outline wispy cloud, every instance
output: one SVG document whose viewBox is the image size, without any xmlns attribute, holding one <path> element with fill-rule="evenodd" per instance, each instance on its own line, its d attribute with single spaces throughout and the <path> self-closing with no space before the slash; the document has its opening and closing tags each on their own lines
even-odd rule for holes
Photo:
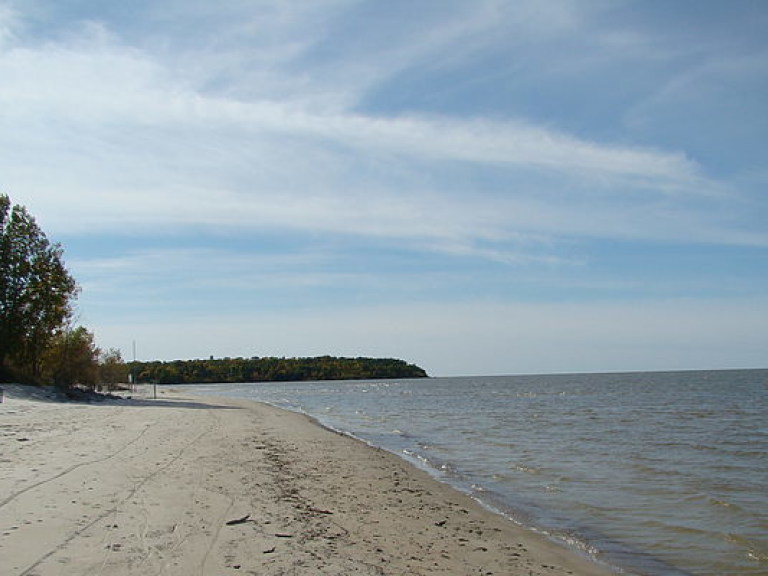
<svg viewBox="0 0 768 576">
<path fill-rule="evenodd" d="M 642 323 L 630 306 L 532 306 L 512 302 L 516 298 L 568 300 L 575 294 L 637 295 L 646 281 L 646 295 L 685 293 L 696 281 L 650 263 L 661 248 L 741 250 L 737 264 L 723 256 L 708 265 L 707 287 L 740 269 L 746 285 L 760 276 L 749 258 L 768 245 L 763 194 L 766 176 L 757 157 L 764 146 L 765 41 L 762 34 L 737 39 L 714 17 L 676 26 L 677 8 L 619 2 L 525 1 L 368 2 L 353 0 L 279 2 L 168 0 L 121 3 L 0 2 L 0 190 L 28 207 L 54 239 L 64 240 L 74 270 L 84 286 L 83 308 L 104 327 L 126 317 L 151 318 L 184 331 L 181 315 L 220 317 L 230 343 L 261 321 L 281 335 L 287 353 L 326 352 L 330 337 L 319 337 L 330 317 L 345 317 L 356 338 L 334 333 L 339 353 L 365 341 L 394 355 L 402 327 L 422 323 L 425 331 L 401 342 L 446 364 L 450 358 L 418 342 L 441 342 L 451 351 L 470 341 L 479 359 L 504 354 L 505 340 L 525 344 L 524 334 L 538 334 L 536 347 L 543 366 L 545 342 L 557 342 L 559 313 L 576 363 L 578 330 L 588 327 L 591 313 L 605 321 L 589 345 L 610 345 L 610 332 L 632 342 L 619 321 Z M 648 341 L 664 332 L 663 320 L 674 306 L 647 309 L 656 320 Z M 319 336 L 302 351 L 299 324 Z M 237 306 L 249 311 L 248 321 L 228 316 Z M 473 301 L 493 298 L 501 303 L 488 309 Z M 361 309 L 370 310 L 370 323 L 356 319 Z M 377 300 L 393 306 L 385 311 L 369 307 Z M 613 256 L 614 246 L 629 247 L 621 258 Z M 702 311 L 692 304 L 679 318 Z M 382 338 L 363 338 L 367 326 Z M 273 317 L 255 314 L 274 306 Z M 497 328 L 496 321 L 521 328 Z M 425 300 L 435 308 L 420 312 Z"/>
<path fill-rule="evenodd" d="M 61 233 L 97 228 L 122 231 L 193 224 L 261 227 L 426 239 L 424 246 L 470 245 L 479 240 L 509 240 L 519 236 L 597 233 L 594 214 L 607 211 L 606 222 L 627 213 L 642 214 L 645 197 L 671 193 L 697 196 L 717 188 L 684 153 L 593 141 L 523 120 L 496 121 L 421 115 L 375 117 L 352 109 L 310 110 L 295 86 L 283 102 L 254 93 L 247 99 L 204 90 L 205 79 L 184 77 L 146 49 L 125 45 L 101 24 L 86 23 L 72 40 L 45 43 L 35 47 L 13 46 L 0 55 L 0 75 L 7 80 L 0 87 L 0 120 L 10 136 L 3 141 L 9 185 L 47 200 L 45 217 Z M 490 192 L 481 185 L 472 185 L 460 192 L 440 173 L 453 164 L 467 171 L 488 166 L 507 172 L 504 178 L 513 183 L 499 198 L 499 183 L 492 185 L 493 210 L 483 200 Z M 475 23 L 455 31 L 456 23 L 414 49 L 419 55 L 487 24 L 487 9 Z M 271 77 L 291 77 L 290 58 L 271 60 Z M 573 194 L 589 209 L 559 215 Z M 303 20 L 282 23 L 283 11 L 270 15 L 295 33 L 304 30 Z M 24 160 L 32 156 L 44 159 L 44 171 Z M 660 226 L 645 227 L 641 222 L 634 233 L 651 234 Z M 360 87 L 341 86 L 354 100 Z"/>
<path fill-rule="evenodd" d="M 13 38 L 16 20 L 16 16 L 13 10 L 7 5 L 0 4 L 0 49 L 7 43 L 10 43 Z"/>
<path fill-rule="evenodd" d="M 651 122 L 658 113 L 668 114 L 667 110 L 686 106 L 701 107 L 704 102 L 708 108 L 714 105 L 725 108 L 739 104 L 739 101 L 752 91 L 765 94 L 768 87 L 768 51 L 762 50 L 745 52 L 740 49 L 726 55 L 718 53 L 708 55 L 662 84 L 648 97 L 644 99 L 629 111 L 627 118 L 629 123 L 642 125 Z M 761 128 L 764 123 L 762 118 L 752 118 Z"/>
</svg>

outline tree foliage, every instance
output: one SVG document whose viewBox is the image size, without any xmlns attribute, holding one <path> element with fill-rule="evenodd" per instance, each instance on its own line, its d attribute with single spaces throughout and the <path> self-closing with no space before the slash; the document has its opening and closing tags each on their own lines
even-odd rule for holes
<svg viewBox="0 0 768 576">
<path fill-rule="evenodd" d="M 130 370 L 123 360 L 122 355 L 119 349 L 112 348 L 105 351 L 100 352 L 98 361 L 99 365 L 99 383 L 105 385 L 109 390 L 129 381 L 129 376 Z"/>
<path fill-rule="evenodd" d="M 164 384 L 244 382 L 334 380 L 401 378 L 413 378 L 426 377 L 427 373 L 422 368 L 399 359 L 363 358 L 342 358 L 326 356 L 311 358 L 232 358 L 201 360 L 180 360 L 169 362 L 136 362 L 128 364 L 139 382 L 156 382 Z"/>
<path fill-rule="evenodd" d="M 8 195 L 0 195 L 0 370 L 4 371 L 9 365 L 35 378 L 41 375 L 43 356 L 55 337 L 64 329 L 72 315 L 72 306 L 78 292 L 77 284 L 64 265 L 62 248 L 59 244 L 50 242 L 35 220 L 22 205 L 12 205 Z"/>
<path fill-rule="evenodd" d="M 57 243 L 51 243 L 24 206 L 12 205 L 8 195 L 0 195 L 0 378 L 23 375 L 27 380 L 69 387 L 77 384 L 95 388 L 103 383 L 108 386 L 126 382 L 130 372 L 137 381 L 169 383 L 251 382 L 426 377 L 426 372 L 417 366 L 395 359 L 317 357 L 313 358 L 235 358 L 125 364 L 118 350 L 99 351 L 92 333 L 71 323 L 74 302 L 78 294 L 78 286 L 64 265 L 62 247 Z"/>
<path fill-rule="evenodd" d="M 72 387 L 77 384 L 94 389 L 97 385 L 99 377 L 99 367 L 98 363 L 100 352 L 95 344 L 94 337 L 88 330 L 81 326 L 76 328 L 63 330 L 56 333 L 43 354 L 41 365 L 41 381 L 64 387 Z"/>
</svg>

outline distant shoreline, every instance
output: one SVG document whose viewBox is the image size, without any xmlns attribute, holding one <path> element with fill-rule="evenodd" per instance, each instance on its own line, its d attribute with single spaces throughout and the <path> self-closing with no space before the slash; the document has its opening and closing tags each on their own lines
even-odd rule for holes
<svg viewBox="0 0 768 576">
<path fill-rule="evenodd" d="M 385 358 L 320 356 L 316 357 L 267 357 L 207 359 L 141 362 L 126 363 L 134 383 L 185 384 L 248 383 L 376 379 L 403 378 L 427 378 L 429 374 L 422 368 L 399 359 Z"/>
</svg>

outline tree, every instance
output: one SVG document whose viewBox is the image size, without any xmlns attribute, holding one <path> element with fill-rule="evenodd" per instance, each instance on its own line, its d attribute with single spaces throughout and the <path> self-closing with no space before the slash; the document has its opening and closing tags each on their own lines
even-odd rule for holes
<svg viewBox="0 0 768 576">
<path fill-rule="evenodd" d="M 6 368 L 9 362 L 36 378 L 40 375 L 42 355 L 57 332 L 63 329 L 72 314 L 72 305 L 78 293 L 77 284 L 64 265 L 62 247 L 57 243 L 52 244 L 24 206 L 12 205 L 8 195 L 0 195 L 0 369 Z"/>
<path fill-rule="evenodd" d="M 130 369 L 125 363 L 119 349 L 113 348 L 101 352 L 99 356 L 99 383 L 105 385 L 108 389 L 112 389 L 117 385 L 125 383 L 128 381 Z"/>
<path fill-rule="evenodd" d="M 99 367 L 98 362 L 100 351 L 95 344 L 93 335 L 85 328 L 81 326 L 73 329 L 69 328 L 57 332 L 52 338 L 41 359 L 41 375 L 44 381 L 58 386 L 70 388 L 78 384 L 92 389 L 96 389 Z"/>
<path fill-rule="evenodd" d="M 138 381 L 146 382 L 155 381 L 165 384 L 226 382 L 300 381 L 315 380 L 362 379 L 385 378 L 419 378 L 428 376 L 425 370 L 417 366 L 398 359 L 376 358 L 339 358 L 327 356 L 312 358 L 232 358 L 201 360 L 178 360 L 171 362 L 134 362 L 129 365 L 130 370 L 137 374 Z"/>
</svg>

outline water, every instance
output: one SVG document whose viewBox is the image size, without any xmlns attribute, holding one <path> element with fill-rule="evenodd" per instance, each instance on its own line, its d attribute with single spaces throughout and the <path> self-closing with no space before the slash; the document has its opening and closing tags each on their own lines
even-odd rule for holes
<svg viewBox="0 0 768 576">
<path fill-rule="evenodd" d="M 768 370 L 730 371 L 490 377 L 386 381 L 216 385 L 190 387 L 196 393 L 235 396 L 262 401 L 315 416 L 321 422 L 403 456 L 516 521 L 546 533 L 633 575 L 768 575 Z"/>
</svg>

